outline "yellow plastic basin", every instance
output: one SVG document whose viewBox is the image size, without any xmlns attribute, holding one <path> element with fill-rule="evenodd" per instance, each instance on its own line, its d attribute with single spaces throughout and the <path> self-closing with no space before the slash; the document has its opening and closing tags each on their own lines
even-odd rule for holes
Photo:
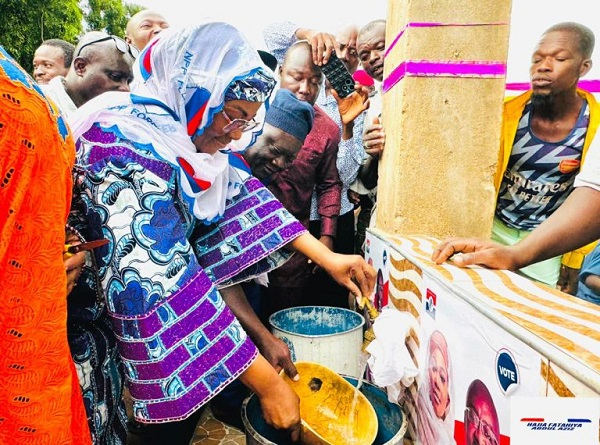
<svg viewBox="0 0 600 445">
<path fill-rule="evenodd" d="M 302 443 L 309 445 L 371 445 L 375 440 L 378 429 L 378 422 L 375 410 L 367 398 L 343 378 L 329 368 L 313 362 L 295 362 L 301 380 L 294 382 L 282 373 L 284 378 L 296 392 L 300 399 L 300 411 L 302 422 Z"/>
</svg>

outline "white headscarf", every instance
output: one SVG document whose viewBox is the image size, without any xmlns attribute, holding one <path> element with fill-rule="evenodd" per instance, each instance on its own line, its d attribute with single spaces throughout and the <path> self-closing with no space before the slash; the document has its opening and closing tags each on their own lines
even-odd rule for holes
<svg viewBox="0 0 600 445">
<path fill-rule="evenodd" d="M 425 369 L 425 375 L 422 381 L 419 389 L 417 407 L 417 421 L 418 437 L 421 444 L 426 445 L 453 445 L 456 443 L 454 439 L 454 419 L 452 407 L 453 397 L 453 393 L 452 389 L 453 381 L 452 369 L 449 354 L 448 348 L 444 335 L 439 331 L 434 331 L 429 338 L 427 350 L 427 361 Z M 447 369 L 447 373 L 448 391 L 450 398 L 449 402 L 445 409 L 443 419 L 437 416 L 430 398 L 431 384 L 429 376 L 429 369 L 431 365 L 431 357 L 434 350 L 440 350 L 444 358 Z"/>
<path fill-rule="evenodd" d="M 237 98 L 254 101 L 266 101 L 274 86 L 274 80 L 253 47 L 235 27 L 221 22 L 210 22 L 179 30 L 171 28 L 161 32 L 139 56 L 134 67 L 134 81 L 131 86 L 131 94 L 114 92 L 103 94 L 83 105 L 70 120 L 75 139 L 79 138 L 96 123 L 105 128 L 109 128 L 140 147 L 149 150 L 178 169 L 182 194 L 191 211 L 199 220 L 209 223 L 216 220 L 223 214 L 226 199 L 232 197 L 237 191 L 228 188 L 230 168 L 227 154 L 219 152 L 213 155 L 197 152 L 191 137 L 201 133 L 211 125 L 215 114 L 222 110 L 228 90 L 235 93 Z"/>
</svg>

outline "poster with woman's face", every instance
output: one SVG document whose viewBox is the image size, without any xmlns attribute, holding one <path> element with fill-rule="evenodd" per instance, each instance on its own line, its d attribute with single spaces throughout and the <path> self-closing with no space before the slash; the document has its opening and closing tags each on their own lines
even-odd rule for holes
<svg viewBox="0 0 600 445">
<path fill-rule="evenodd" d="M 446 338 L 440 330 L 435 329 L 429 333 L 425 328 L 423 338 L 427 341 L 421 361 L 423 369 L 419 388 L 417 407 L 417 429 L 420 441 L 423 445 L 444 444 L 454 444 L 454 418 L 452 406 L 454 396 L 452 392 L 452 376 L 451 359 Z"/>
<path fill-rule="evenodd" d="M 504 445 L 509 443 L 510 431 L 510 398 L 513 394 L 521 396 L 541 396 L 543 383 L 540 371 L 542 358 L 537 352 L 497 325 L 460 297 L 451 294 L 431 278 L 424 277 L 425 293 L 421 321 L 421 344 L 419 357 L 420 377 L 417 410 L 417 429 L 421 443 L 425 445 L 435 444 Z"/>
<path fill-rule="evenodd" d="M 429 397 L 436 417 L 443 419 L 450 405 L 449 380 L 449 361 L 448 352 L 444 336 L 438 331 L 434 331 L 429 340 L 429 349 L 427 371 L 427 375 L 429 387 Z"/>
<path fill-rule="evenodd" d="M 373 303 L 376 309 L 380 312 L 389 304 L 389 264 L 388 251 L 389 247 L 384 244 L 383 241 L 376 237 L 368 235 L 365 242 L 365 258 L 367 262 L 377 270 L 377 274 L 375 290 L 373 297 Z"/>
</svg>

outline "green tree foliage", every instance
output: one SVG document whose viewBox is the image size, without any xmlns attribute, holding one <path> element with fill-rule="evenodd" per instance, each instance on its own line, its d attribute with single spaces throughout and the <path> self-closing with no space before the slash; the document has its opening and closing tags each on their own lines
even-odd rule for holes
<svg viewBox="0 0 600 445">
<path fill-rule="evenodd" d="M 117 36 L 124 36 L 126 24 L 130 17 L 142 9 L 139 5 L 118 0 L 0 0 L 0 44 L 27 70 L 31 73 L 33 55 L 38 46 L 46 39 L 57 38 L 76 44 L 80 36 L 85 32 L 93 30 L 101 30 Z"/>
<path fill-rule="evenodd" d="M 85 14 L 86 30 L 99 30 L 104 31 L 112 35 L 124 37 L 127 22 L 131 16 L 144 8 L 135 4 L 125 3 L 121 0 L 88 0 L 87 7 L 84 7 Z"/>
<path fill-rule="evenodd" d="M 0 43 L 26 70 L 31 71 L 33 54 L 42 41 L 51 38 L 59 38 L 75 44 L 82 30 L 82 13 L 77 0 L 0 0 Z"/>
</svg>

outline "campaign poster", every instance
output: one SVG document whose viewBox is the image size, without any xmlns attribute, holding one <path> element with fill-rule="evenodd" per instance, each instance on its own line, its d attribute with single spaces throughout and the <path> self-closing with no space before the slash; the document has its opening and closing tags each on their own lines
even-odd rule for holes
<svg viewBox="0 0 600 445">
<path fill-rule="evenodd" d="M 548 444 L 562 444 L 595 445 L 599 443 L 598 438 L 600 411 L 600 397 L 511 397 L 511 445 Z"/>
<path fill-rule="evenodd" d="M 514 396 L 529 397 L 544 395 L 544 383 L 540 372 L 542 358 L 539 353 L 503 329 L 472 306 L 430 277 L 424 276 L 425 296 L 422 307 L 420 361 L 421 371 L 417 407 L 417 430 L 419 443 L 426 445 L 467 444 L 507 445 L 510 441 L 510 398 Z"/>
<path fill-rule="evenodd" d="M 391 247 L 379 238 L 368 232 L 367 231 L 365 243 L 365 260 L 377 271 L 377 275 L 375 293 L 373 297 L 373 303 L 379 312 L 389 304 L 389 275 L 390 265 L 389 256 Z"/>
</svg>

